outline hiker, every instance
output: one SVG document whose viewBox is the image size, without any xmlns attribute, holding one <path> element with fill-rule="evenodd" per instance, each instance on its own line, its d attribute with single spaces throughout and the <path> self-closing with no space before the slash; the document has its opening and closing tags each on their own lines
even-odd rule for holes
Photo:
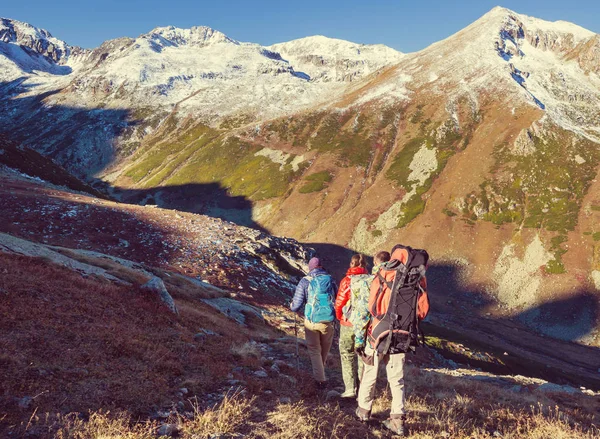
<svg viewBox="0 0 600 439">
<path fill-rule="evenodd" d="M 309 261 L 309 274 L 302 278 L 298 284 L 290 307 L 293 312 L 298 312 L 304 304 L 305 328 L 305 337 L 314 377 L 319 387 L 325 387 L 327 380 L 325 374 L 325 365 L 329 351 L 331 347 L 335 330 L 334 325 L 335 316 L 334 305 L 335 293 L 338 287 L 332 277 L 322 268 L 320 258 L 314 257 Z"/>
<path fill-rule="evenodd" d="M 365 363 L 358 394 L 356 414 L 361 421 L 369 421 L 375 392 L 379 363 L 385 364 L 388 381 L 392 396 L 390 418 L 383 422 L 384 426 L 398 435 L 402 436 L 406 434 L 405 419 L 404 365 L 406 352 L 413 351 L 419 344 L 419 322 L 426 317 L 429 309 L 425 271 L 429 255 L 423 250 L 417 250 L 400 245 L 393 247 L 390 261 L 381 264 L 371 285 L 368 307 L 371 313 L 372 321 L 368 329 L 368 341 L 364 348 L 359 348 L 357 353 Z"/>
<path fill-rule="evenodd" d="M 343 379 L 345 390 L 340 397 L 345 398 L 356 398 L 358 387 L 358 379 L 362 372 L 362 361 L 357 361 L 358 359 L 355 353 L 355 335 L 353 325 L 349 319 L 350 313 L 354 311 L 351 296 L 358 293 L 355 282 L 355 291 L 351 291 L 351 283 L 355 276 L 369 277 L 366 267 L 367 262 L 365 257 L 361 254 L 354 254 L 350 261 L 350 265 L 345 277 L 341 280 L 335 303 L 336 318 L 340 321 L 339 347 Z M 363 290 L 363 295 L 366 295 L 367 301 L 369 294 L 369 286 L 372 279 L 368 279 L 366 286 Z"/>
</svg>

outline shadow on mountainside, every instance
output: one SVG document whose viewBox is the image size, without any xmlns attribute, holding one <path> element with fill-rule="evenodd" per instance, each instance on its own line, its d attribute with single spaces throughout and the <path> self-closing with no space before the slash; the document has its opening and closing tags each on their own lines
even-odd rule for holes
<svg viewBox="0 0 600 439">
<path fill-rule="evenodd" d="M 34 86 L 25 83 L 26 78 L 20 78 L 9 82 L 0 82 L 0 136 L 14 143 L 26 146 L 61 165 L 74 175 L 86 181 L 97 172 L 105 169 L 117 159 L 116 140 L 123 135 L 130 134 L 141 121 L 135 120 L 132 112 L 124 109 L 88 108 L 60 105 L 47 105 L 45 98 L 60 96 L 61 89 L 56 89 L 32 96 L 26 95 Z M 97 184 L 125 202 L 139 204 L 154 204 L 160 207 L 194 213 L 200 213 L 266 232 L 267 231 L 252 219 L 252 201 L 242 196 L 233 196 L 218 183 L 209 183 L 159 187 L 148 189 L 127 189 Z M 99 97 L 102 97 L 102 90 L 98 90 Z M 44 179 L 44 175 L 33 175 L 40 177 Z"/>
<path fill-rule="evenodd" d="M 427 271 L 428 287 L 431 300 L 431 312 L 424 326 L 428 334 L 444 337 L 476 347 L 483 352 L 491 352 L 502 360 L 503 366 L 487 368 L 494 373 L 507 373 L 538 377 L 552 381 L 600 389 L 600 376 L 597 369 L 600 364 L 600 348 L 583 345 L 577 342 L 596 331 L 600 320 L 600 305 L 597 295 L 590 291 L 582 290 L 565 298 L 547 302 L 519 312 L 510 317 L 497 314 L 497 303 L 480 289 L 465 286 L 460 266 L 432 261 Z M 347 248 L 333 244 L 308 244 L 317 250 L 317 255 L 322 257 L 324 266 L 339 282 L 345 274 L 352 252 Z M 487 367 L 475 360 L 472 367 Z"/>
<path fill-rule="evenodd" d="M 19 78 L 9 82 L 0 82 L 0 133 L 12 141 L 22 144 L 35 150 L 54 160 L 77 177 L 85 179 L 106 167 L 116 159 L 115 139 L 132 129 L 140 122 L 133 119 L 131 111 L 123 109 L 78 107 L 73 105 L 49 104 L 44 99 L 53 96 L 59 100 L 62 89 L 55 89 L 32 95 L 26 94 L 34 87 L 24 82 L 29 78 Z M 99 87 L 98 92 L 99 98 L 103 97 L 103 90 Z M 70 84 L 66 87 L 76 87 L 76 84 Z"/>
<path fill-rule="evenodd" d="M 126 203 L 146 205 L 155 205 L 159 207 L 192 213 L 196 213 L 222 219 L 238 225 L 253 228 L 268 233 L 266 229 L 255 222 L 252 216 L 252 202 L 244 196 L 231 196 L 226 189 L 218 183 L 210 183 L 202 184 L 198 183 L 173 186 L 167 186 L 145 189 L 133 189 L 115 188 L 113 194 Z"/>
</svg>

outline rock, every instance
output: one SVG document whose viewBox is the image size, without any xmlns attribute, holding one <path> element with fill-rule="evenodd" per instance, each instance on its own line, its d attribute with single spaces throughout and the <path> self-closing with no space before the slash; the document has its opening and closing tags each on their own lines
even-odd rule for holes
<svg viewBox="0 0 600 439">
<path fill-rule="evenodd" d="M 327 392 L 325 399 L 327 401 L 339 398 L 341 395 L 338 391 L 334 390 L 331 390 Z"/>
<path fill-rule="evenodd" d="M 19 408 L 24 409 L 29 409 L 33 404 L 33 398 L 28 396 L 27 396 L 18 400 L 18 404 Z"/>
<path fill-rule="evenodd" d="M 198 334 L 197 332 L 194 336 L 195 341 L 203 340 L 205 337 L 210 336 L 220 336 L 220 334 L 208 329 L 200 328 Z"/>
<path fill-rule="evenodd" d="M 546 393 L 565 393 L 570 394 L 581 393 L 581 390 L 567 385 L 560 385 L 553 383 L 545 383 L 541 385 L 535 390 Z"/>
<path fill-rule="evenodd" d="M 280 369 L 283 367 L 290 367 L 290 365 L 286 362 L 282 360 L 275 360 L 274 362 L 274 366 L 276 366 Z"/>
<path fill-rule="evenodd" d="M 209 299 L 202 299 L 202 301 L 215 308 L 225 315 L 231 318 L 241 325 L 245 325 L 245 317 L 244 313 L 248 313 L 253 314 L 263 320 L 264 320 L 263 311 L 258 308 L 230 298 L 220 297 L 221 298 Z"/>
<path fill-rule="evenodd" d="M 187 388 L 180 388 L 179 391 L 180 392 L 184 395 L 187 395 L 189 392 Z"/>
<path fill-rule="evenodd" d="M 288 375 L 282 374 L 280 376 L 286 379 L 292 383 L 293 385 L 297 384 L 297 379 L 294 377 Z"/>
<path fill-rule="evenodd" d="M 185 403 L 183 401 L 179 401 L 177 404 L 177 408 L 181 411 L 183 411 L 185 408 Z"/>
<path fill-rule="evenodd" d="M 278 364 L 273 364 L 270 368 L 271 371 L 278 374 L 280 373 L 280 370 L 278 366 L 276 365 Z"/>
<path fill-rule="evenodd" d="M 280 397 L 279 400 L 280 403 L 283 404 L 290 404 L 292 402 L 290 397 Z"/>
<path fill-rule="evenodd" d="M 207 435 L 208 439 L 241 439 L 245 437 L 243 434 L 237 433 L 213 433 L 208 436 Z"/>
<path fill-rule="evenodd" d="M 159 436 L 169 436 L 171 437 L 176 435 L 179 431 L 179 427 L 175 424 L 164 424 L 159 427 L 158 432 L 157 432 Z"/>
<path fill-rule="evenodd" d="M 260 378 L 267 378 L 268 376 L 267 372 L 266 372 L 263 370 L 259 370 L 254 372 L 254 375 Z"/>
<path fill-rule="evenodd" d="M 153 277 L 152 279 L 142 286 L 142 289 L 158 295 L 160 299 L 169 309 L 173 314 L 178 314 L 176 306 L 172 297 L 168 292 L 166 287 L 164 283 L 161 279 L 157 277 Z"/>
<path fill-rule="evenodd" d="M 527 156 L 532 154 L 536 151 L 535 144 L 533 138 L 533 134 L 527 129 L 523 129 L 517 137 L 514 143 L 512 148 L 512 152 L 516 155 L 523 156 Z"/>
</svg>

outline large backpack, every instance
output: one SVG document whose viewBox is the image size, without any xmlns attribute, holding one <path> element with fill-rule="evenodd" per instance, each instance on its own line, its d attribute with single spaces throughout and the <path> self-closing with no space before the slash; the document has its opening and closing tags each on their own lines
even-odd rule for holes
<svg viewBox="0 0 600 439">
<path fill-rule="evenodd" d="M 350 297 L 343 309 L 343 313 L 346 318 L 352 325 L 355 335 L 355 346 L 364 346 L 366 341 L 366 331 L 371 319 L 368 303 L 369 301 L 370 289 L 374 276 L 368 274 L 350 275 Z"/>
<path fill-rule="evenodd" d="M 335 317 L 334 306 L 334 302 L 335 290 L 333 284 L 333 280 L 331 276 L 327 274 L 320 274 L 313 276 L 305 276 L 309 282 L 307 296 L 307 301 L 305 307 L 305 316 L 311 323 L 326 322 L 333 321 Z"/>
<path fill-rule="evenodd" d="M 413 350 L 419 345 L 419 334 L 424 339 L 423 335 L 419 327 L 419 322 L 426 317 L 429 310 L 429 301 L 426 290 L 425 273 L 429 257 L 427 251 L 400 245 L 396 245 L 392 250 L 391 260 L 383 266 L 373 281 L 371 288 L 371 298 L 369 304 L 373 320 L 369 333 L 369 339 L 373 347 L 379 355 L 403 353 Z"/>
</svg>

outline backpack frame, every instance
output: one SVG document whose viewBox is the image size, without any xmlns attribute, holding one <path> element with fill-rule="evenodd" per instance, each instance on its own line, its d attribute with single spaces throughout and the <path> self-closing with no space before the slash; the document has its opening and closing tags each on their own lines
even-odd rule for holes
<svg viewBox="0 0 600 439">
<path fill-rule="evenodd" d="M 376 352 L 380 355 L 403 353 L 414 351 L 416 347 L 424 343 L 424 336 L 419 326 L 419 307 L 423 294 L 427 304 L 425 315 L 428 310 L 428 299 L 420 281 L 424 278 L 429 256 L 425 250 L 415 249 L 407 246 L 397 245 L 392 249 L 392 255 L 398 250 L 405 250 L 407 254 L 407 260 L 404 264 L 398 259 L 393 259 L 384 266 L 377 274 L 375 279 L 379 282 L 378 290 L 370 310 L 373 317 L 373 323 L 369 334 L 369 338 Z M 389 300 L 387 309 L 380 313 L 378 306 L 383 298 L 382 295 L 386 293 L 386 288 L 389 289 Z M 393 273 L 393 280 L 388 277 Z"/>
</svg>

